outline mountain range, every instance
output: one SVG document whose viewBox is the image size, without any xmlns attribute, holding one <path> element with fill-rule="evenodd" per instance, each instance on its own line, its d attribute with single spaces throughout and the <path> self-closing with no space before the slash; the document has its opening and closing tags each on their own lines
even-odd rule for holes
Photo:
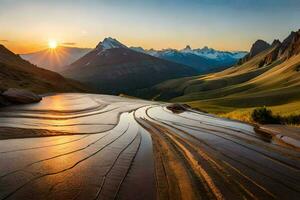
<svg viewBox="0 0 300 200">
<path fill-rule="evenodd" d="M 48 49 L 28 54 L 23 54 L 19 56 L 15 55 L 18 59 L 15 58 L 11 60 L 18 60 L 17 66 L 24 66 L 24 62 L 29 65 L 28 69 L 33 69 L 31 76 L 36 77 L 36 72 L 42 68 L 60 73 L 68 77 L 82 82 L 99 92 L 113 94 L 125 93 L 131 94 L 140 89 L 147 88 L 166 80 L 177 78 L 184 77 L 221 70 L 237 62 L 237 58 L 244 56 L 246 52 L 231 52 L 219 51 L 206 47 L 202 49 L 192 49 L 188 46 L 184 49 L 180 50 L 170 49 L 158 51 L 154 50 L 145 50 L 141 48 L 128 47 L 115 39 L 109 37 L 100 42 L 95 49 L 70 47 L 59 46 L 55 49 Z M 50 87 L 49 90 L 53 91 L 61 87 Z M 11 65 L 11 63 L 6 63 L 6 65 Z M 22 64 L 19 63 L 22 59 Z M 32 63 L 39 67 L 30 64 Z"/>
<path fill-rule="evenodd" d="M 300 30 L 290 33 L 282 42 L 276 39 L 271 43 L 261 40 L 254 42 L 249 52 L 222 52 L 207 48 L 199 49 L 192 49 L 188 47 L 181 50 L 166 50 L 158 51 L 139 48 L 129 48 L 115 39 L 111 38 L 106 38 L 93 49 L 71 64 L 66 66 L 61 73 L 65 76 L 81 82 L 100 93 L 115 94 L 123 93 L 149 99 L 177 102 L 185 102 L 195 107 L 214 112 L 231 112 L 239 108 L 248 109 L 264 105 L 270 106 L 280 110 L 300 110 Z M 26 88 L 38 92 L 61 91 L 84 91 L 85 87 L 75 81 L 67 79 L 56 73 L 37 67 L 0 45 L 0 78 L 1 83 L 0 90 L 12 87 Z M 185 55 L 189 57 L 198 56 L 204 59 L 226 60 L 227 58 L 236 59 L 240 58 L 235 65 L 220 72 L 199 75 L 199 69 L 163 58 L 159 57 L 169 55 L 176 57 L 181 57 Z"/>
<path fill-rule="evenodd" d="M 61 92 L 82 92 L 87 91 L 86 87 L 76 81 L 70 80 L 65 78 L 59 74 L 45 69 L 40 68 L 23 59 L 9 50 L 4 46 L 0 44 L 0 92 L 5 90 L 9 88 L 16 88 L 27 89 L 38 93 Z"/>
<path fill-rule="evenodd" d="M 146 50 L 141 47 L 131 47 L 133 50 L 154 56 L 159 58 L 186 65 L 194 68 L 197 72 L 201 74 L 208 73 L 221 70 L 233 65 L 237 63 L 238 60 L 244 57 L 248 53 L 245 51 L 232 51 L 234 52 L 226 51 L 221 51 L 206 47 L 202 48 L 192 49 L 188 44 L 185 48 L 180 50 L 172 49 L 155 50 L 153 49 Z"/>
<path fill-rule="evenodd" d="M 244 51 L 221 51 L 206 47 L 203 48 L 193 49 L 187 44 L 186 48 L 180 50 L 174 49 L 169 49 L 157 50 L 151 49 L 147 50 L 140 47 L 130 47 L 130 49 L 162 59 L 177 63 L 191 67 L 198 72 L 198 74 L 210 73 L 211 72 L 220 71 L 229 67 L 237 63 L 238 60 L 243 57 L 248 53 Z M 84 48 L 70 47 L 60 46 L 55 49 L 47 49 L 27 54 L 21 54 L 20 56 L 26 60 L 40 67 L 50 70 L 58 72 L 66 71 L 66 67 L 82 57 L 88 53 L 93 49 L 89 48 Z M 122 46 L 127 48 L 123 43 Z"/>
<path fill-rule="evenodd" d="M 166 81 L 148 89 L 140 90 L 137 96 L 151 99 L 160 100 L 187 102 L 194 107 L 205 109 L 212 112 L 230 112 L 240 108 L 251 108 L 264 105 L 268 106 L 272 106 L 279 111 L 284 113 L 300 109 L 300 30 L 293 32 L 285 39 L 281 43 L 279 40 L 275 40 L 270 44 L 262 40 L 258 40 L 253 44 L 249 53 L 243 58 L 239 60 L 238 64 L 223 71 L 211 74 L 170 80 Z"/>
<path fill-rule="evenodd" d="M 192 68 L 187 66 L 162 59 L 146 54 L 138 52 L 126 47 L 126 46 L 115 39 L 111 38 L 106 38 L 101 42 L 90 52 L 67 67 L 67 69 L 61 73 L 67 77 L 68 77 L 85 83 L 95 89 L 99 92 L 113 94 L 126 93 L 128 94 L 136 90 L 152 86 L 160 82 L 170 79 L 194 75 L 198 73 Z"/>
</svg>

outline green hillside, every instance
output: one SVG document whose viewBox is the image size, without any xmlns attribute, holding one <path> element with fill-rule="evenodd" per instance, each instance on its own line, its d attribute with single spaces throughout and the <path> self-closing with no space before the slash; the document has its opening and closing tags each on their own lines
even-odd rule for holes
<svg viewBox="0 0 300 200">
<path fill-rule="evenodd" d="M 300 55 L 298 51 L 300 30 L 291 41 L 290 35 L 286 40 L 279 44 L 272 45 L 267 49 L 240 64 L 218 73 L 211 74 L 204 76 L 200 76 L 177 79 L 167 81 L 148 89 L 141 91 L 138 95 L 153 99 L 174 102 L 183 102 L 187 103 L 193 107 L 210 112 L 221 114 L 235 118 L 239 118 L 243 116 L 248 116 L 252 109 L 256 107 L 265 106 L 271 107 L 276 113 L 285 114 L 299 113 L 300 107 Z"/>
</svg>

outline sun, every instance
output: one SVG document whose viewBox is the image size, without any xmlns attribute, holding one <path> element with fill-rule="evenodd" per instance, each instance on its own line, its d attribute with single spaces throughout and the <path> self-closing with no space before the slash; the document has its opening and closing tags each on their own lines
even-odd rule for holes
<svg viewBox="0 0 300 200">
<path fill-rule="evenodd" d="M 57 41 L 53 39 L 51 39 L 48 41 L 48 45 L 50 49 L 55 49 L 58 45 Z"/>
</svg>

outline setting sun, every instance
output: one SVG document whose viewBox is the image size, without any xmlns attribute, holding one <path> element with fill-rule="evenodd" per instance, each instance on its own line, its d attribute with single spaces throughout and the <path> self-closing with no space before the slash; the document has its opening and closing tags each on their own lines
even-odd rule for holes
<svg viewBox="0 0 300 200">
<path fill-rule="evenodd" d="M 57 46 L 58 45 L 56 40 L 51 39 L 51 40 L 48 41 L 48 45 L 50 49 L 55 49 Z"/>
</svg>

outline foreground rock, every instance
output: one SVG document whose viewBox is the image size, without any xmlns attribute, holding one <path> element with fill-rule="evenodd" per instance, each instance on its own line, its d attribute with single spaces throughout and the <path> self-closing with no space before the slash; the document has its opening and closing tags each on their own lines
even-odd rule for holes
<svg viewBox="0 0 300 200">
<path fill-rule="evenodd" d="M 294 148 L 298 150 L 300 150 L 300 128 L 298 127 L 282 125 L 269 124 L 267 125 L 261 125 L 258 130 L 261 131 L 265 132 L 265 133 L 270 135 L 273 139 L 275 143 L 283 143 L 283 144 Z"/>
<path fill-rule="evenodd" d="M 3 96 L 0 95 L 0 106 L 6 106 L 10 105 L 10 102 L 6 100 Z"/>
<path fill-rule="evenodd" d="M 167 106 L 167 109 L 171 110 L 173 113 L 181 113 L 187 111 L 187 109 L 191 108 L 186 104 L 182 104 L 176 103 L 177 104 L 172 104 Z"/>
<path fill-rule="evenodd" d="M 36 94 L 27 90 L 22 89 L 10 88 L 1 94 L 4 104 L 9 102 L 23 104 L 33 103 L 38 102 L 42 100 L 42 98 Z"/>
</svg>

